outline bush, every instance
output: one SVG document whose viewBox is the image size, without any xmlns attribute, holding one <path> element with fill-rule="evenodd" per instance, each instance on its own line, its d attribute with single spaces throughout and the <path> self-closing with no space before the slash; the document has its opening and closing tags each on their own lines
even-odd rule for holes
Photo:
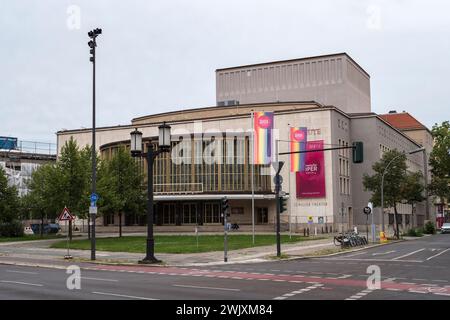
<svg viewBox="0 0 450 320">
<path fill-rule="evenodd" d="M 424 229 L 424 233 L 427 234 L 434 234 L 436 233 L 436 229 L 434 224 L 430 221 L 428 221 L 425 225 Z"/>
<path fill-rule="evenodd" d="M 10 222 L 0 223 L 0 237 L 20 237 L 24 236 L 24 229 L 22 223 L 19 221 L 12 221 L 14 222 Z"/>
<path fill-rule="evenodd" d="M 423 230 L 420 228 L 413 228 L 409 230 L 408 231 L 406 235 L 410 237 L 422 237 L 423 235 Z"/>
</svg>

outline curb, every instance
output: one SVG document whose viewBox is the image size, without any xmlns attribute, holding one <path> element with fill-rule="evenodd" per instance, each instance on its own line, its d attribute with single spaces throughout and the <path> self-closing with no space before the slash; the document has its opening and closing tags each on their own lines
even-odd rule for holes
<svg viewBox="0 0 450 320">
<path fill-rule="evenodd" d="M 158 267 L 162 268 L 167 267 L 202 267 L 222 265 L 242 264 L 251 263 L 262 263 L 266 262 L 287 261 L 306 259 L 321 258 L 331 257 L 378 247 L 408 241 L 420 240 L 422 238 L 407 239 L 396 240 L 386 243 L 381 243 L 334 253 L 314 256 L 309 255 L 305 256 L 290 256 L 286 258 L 274 259 L 266 258 L 269 256 L 255 258 L 247 260 L 242 260 L 225 262 L 221 261 L 214 261 L 205 263 L 177 264 L 167 264 L 163 261 L 159 264 L 153 264 L 149 265 L 136 263 L 101 261 L 98 260 L 94 261 L 85 261 L 77 259 L 71 260 L 75 263 L 82 263 L 94 265 L 130 266 L 151 267 Z M 37 267 L 59 269 L 66 269 L 66 266 L 60 265 L 34 263 L 7 261 L 0 261 L 0 265 L 12 265 L 30 267 Z M 93 266 L 81 266 L 80 269 L 88 269 Z"/>
<path fill-rule="evenodd" d="M 349 253 L 361 251 L 373 248 L 389 245 L 403 242 L 416 240 L 421 239 L 419 238 L 417 239 L 412 239 L 404 240 L 406 239 L 396 240 L 386 243 L 382 243 L 369 246 L 362 247 L 345 251 L 343 251 L 335 253 L 321 255 L 313 256 L 307 256 L 295 257 L 289 260 L 301 259 L 322 258 L 336 256 Z"/>
</svg>

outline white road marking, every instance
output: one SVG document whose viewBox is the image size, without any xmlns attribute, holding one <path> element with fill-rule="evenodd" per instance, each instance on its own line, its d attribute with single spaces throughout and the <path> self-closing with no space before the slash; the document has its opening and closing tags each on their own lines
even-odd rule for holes
<svg viewBox="0 0 450 320">
<path fill-rule="evenodd" d="M 232 291 L 242 291 L 239 289 L 232 288 L 228 288 L 210 287 L 197 286 L 189 285 L 178 285 L 174 284 L 173 286 L 178 287 L 188 288 L 203 289 L 215 290 Z"/>
<path fill-rule="evenodd" d="M 323 284 L 317 283 L 309 283 L 312 284 L 312 285 L 302 289 L 290 292 L 290 293 L 283 294 L 282 296 L 275 297 L 274 300 L 283 300 L 296 295 L 298 294 L 305 293 L 323 286 Z"/>
<path fill-rule="evenodd" d="M 447 249 L 443 251 L 441 251 L 441 252 L 426 259 L 428 261 L 446 252 L 450 250 L 450 248 Z"/>
<path fill-rule="evenodd" d="M 392 250 L 390 251 L 377 253 L 373 253 L 372 256 L 384 255 L 392 253 L 395 253 L 396 251 L 397 250 Z"/>
<path fill-rule="evenodd" d="M 99 292 L 92 292 L 92 294 L 102 295 L 109 296 L 121 297 L 126 298 L 142 300 L 158 300 L 156 299 L 144 297 L 133 296 L 120 294 L 111 293 Z"/>
<path fill-rule="evenodd" d="M 41 284 L 25 283 L 27 282 L 12 281 L 2 280 L 0 281 L 1 283 L 16 284 L 32 286 L 43 287 L 43 285 Z"/>
<path fill-rule="evenodd" d="M 27 274 L 31 274 L 36 275 L 40 273 L 35 272 L 22 271 L 14 270 L 6 270 L 6 272 L 13 273 Z"/>
<path fill-rule="evenodd" d="M 359 255 L 365 254 L 368 252 L 360 252 L 353 254 L 345 256 L 348 257 L 353 257 Z"/>
<path fill-rule="evenodd" d="M 450 296 L 450 294 L 446 293 L 433 293 L 436 295 Z"/>
<path fill-rule="evenodd" d="M 393 277 L 391 278 L 385 279 L 384 282 L 392 282 L 398 278 Z"/>
<path fill-rule="evenodd" d="M 113 282 L 117 282 L 120 280 L 114 279 L 105 279 L 101 278 L 85 277 L 81 277 L 81 279 L 89 280 L 100 281 Z"/>
<path fill-rule="evenodd" d="M 406 257 L 413 255 L 417 253 L 425 250 L 425 248 L 423 248 L 418 250 L 417 250 L 401 256 L 391 259 L 393 261 L 399 260 Z"/>
<path fill-rule="evenodd" d="M 362 291 L 361 291 L 353 295 L 348 298 L 344 299 L 347 300 L 357 300 L 362 298 L 363 297 L 364 297 L 370 293 L 374 291 L 373 290 L 367 289 Z"/>
<path fill-rule="evenodd" d="M 361 259 L 355 258 L 346 259 L 342 258 L 333 258 L 329 260 L 338 261 L 353 261 L 372 262 L 407 262 L 416 263 L 420 263 L 424 262 L 420 260 L 396 260 L 388 259 L 368 258 L 359 258 Z M 355 264 L 355 263 L 335 262 L 333 263 L 336 264 L 343 265 L 348 264 Z M 391 264 L 395 267 L 397 265 Z M 425 267 L 431 267 L 429 266 L 422 266 Z M 325 259 L 327 258 L 323 258 L 321 259 Z"/>
</svg>

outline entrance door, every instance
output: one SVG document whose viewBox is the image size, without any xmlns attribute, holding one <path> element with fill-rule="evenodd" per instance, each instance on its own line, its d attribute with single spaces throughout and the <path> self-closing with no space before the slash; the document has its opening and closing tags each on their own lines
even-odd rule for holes
<svg viewBox="0 0 450 320">
<path fill-rule="evenodd" d="M 204 218 L 203 222 L 206 224 L 216 224 L 221 223 L 220 208 L 218 203 L 205 203 L 204 208 Z"/>
<path fill-rule="evenodd" d="M 163 204 L 163 225 L 174 225 L 175 223 L 175 213 L 176 207 L 174 203 L 166 203 L 168 204 Z"/>
<path fill-rule="evenodd" d="M 259 224 L 267 224 L 268 222 L 268 208 L 266 207 L 258 207 L 260 208 L 256 208 L 256 213 L 257 211 L 256 218 L 256 223 Z"/>
<path fill-rule="evenodd" d="M 187 203 L 183 204 L 183 224 L 197 224 L 197 204 L 193 203 L 189 204 L 190 203 Z"/>
</svg>

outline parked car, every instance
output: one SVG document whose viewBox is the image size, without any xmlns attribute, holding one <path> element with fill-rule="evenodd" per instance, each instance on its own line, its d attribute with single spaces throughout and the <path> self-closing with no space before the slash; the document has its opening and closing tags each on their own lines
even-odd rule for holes
<svg viewBox="0 0 450 320">
<path fill-rule="evenodd" d="M 60 224 L 44 224 L 43 227 L 43 234 L 54 234 L 58 233 L 61 229 L 59 225 Z M 40 234 L 41 232 L 41 224 L 31 224 L 31 228 L 35 235 L 36 234 Z"/>
<path fill-rule="evenodd" d="M 441 232 L 442 234 L 446 233 L 450 233 L 450 223 L 444 223 L 441 228 Z"/>
</svg>

